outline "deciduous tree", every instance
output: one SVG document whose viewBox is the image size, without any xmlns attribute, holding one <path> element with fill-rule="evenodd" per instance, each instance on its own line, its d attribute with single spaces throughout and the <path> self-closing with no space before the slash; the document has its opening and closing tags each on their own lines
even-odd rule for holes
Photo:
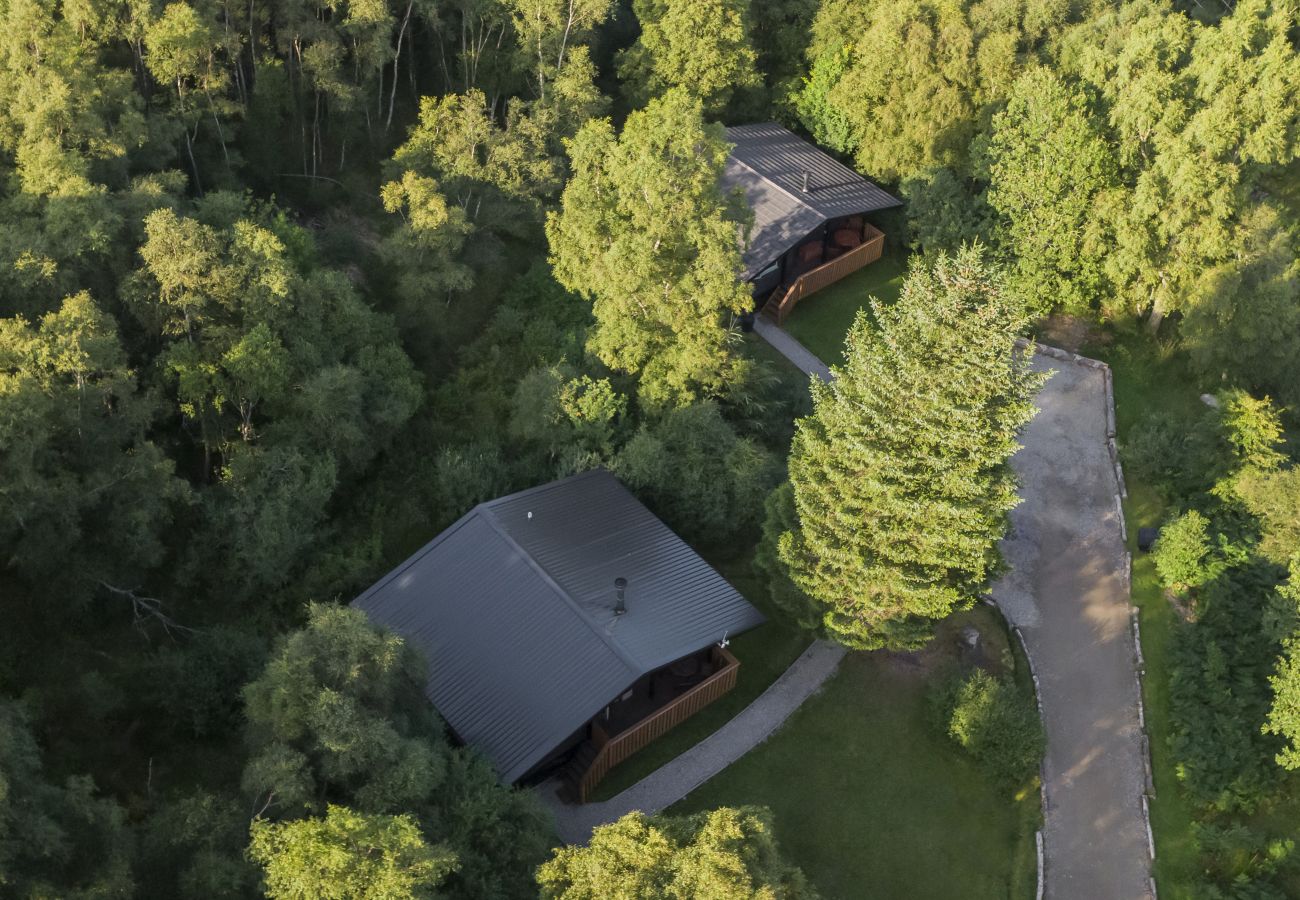
<svg viewBox="0 0 1300 900">
<path fill-rule="evenodd" d="M 147 436 L 160 411 L 156 401 L 140 389 L 120 342 L 115 322 L 85 292 L 66 298 L 61 307 L 33 325 L 21 318 L 0 319 L 0 483 L 0 544 L 6 563 L 42 585 L 44 591 L 61 590 L 83 599 L 101 581 L 129 587 L 163 557 L 163 531 L 187 493 L 164 454 Z"/>
<path fill-rule="evenodd" d="M 1014 84 L 1005 109 L 994 115 L 987 153 L 989 185 L 986 200 L 1000 216 L 1005 242 L 1014 262 L 1008 277 L 1012 288 L 1042 314 L 1058 308 L 1088 316 L 1105 297 L 1104 260 L 1107 245 L 1106 234 L 1117 184 L 1117 167 L 1084 99 L 1047 68 L 1036 67 L 1029 70 Z"/>
<path fill-rule="evenodd" d="M 656 95 L 675 88 L 688 92 L 701 101 L 705 114 L 711 118 L 719 115 L 737 93 L 756 88 L 762 83 L 756 67 L 756 56 L 749 39 L 748 0 L 636 0 L 634 10 L 641 25 L 641 33 L 636 43 L 624 53 L 619 65 L 619 73 L 629 94 L 638 105 Z"/>
<path fill-rule="evenodd" d="M 329 805 L 324 818 L 310 818 L 276 824 L 257 819 L 253 824 L 249 855 L 265 869 L 266 895 L 273 900 L 417 900 L 439 896 L 435 888 L 455 866 L 455 854 L 443 847 L 427 845 L 416 823 L 408 816 L 365 815 L 341 806 Z"/>
<path fill-rule="evenodd" d="M 694 816 L 648 818 L 636 812 L 596 829 L 588 845 L 561 848 L 537 872 L 543 900 L 641 900 L 713 898 L 763 898 L 769 900 L 813 900 L 817 895 L 800 870 L 783 860 L 772 833 L 771 814 L 762 807 L 723 808 Z"/>
<path fill-rule="evenodd" d="M 564 191 L 561 208 L 547 217 L 551 264 L 560 283 L 593 302 L 596 325 L 589 335 L 588 348 L 610 368 L 638 375 L 642 400 L 650 405 L 683 404 L 700 397 L 720 394 L 737 378 L 736 363 L 729 346 L 729 329 L 735 316 L 750 307 L 748 292 L 736 279 L 741 266 L 736 232 L 743 216 L 735 198 L 724 196 L 718 181 L 728 151 L 719 126 L 704 125 L 699 101 L 676 89 L 629 116 L 620 136 L 607 119 L 586 124 L 570 145 L 573 174 Z"/>
</svg>

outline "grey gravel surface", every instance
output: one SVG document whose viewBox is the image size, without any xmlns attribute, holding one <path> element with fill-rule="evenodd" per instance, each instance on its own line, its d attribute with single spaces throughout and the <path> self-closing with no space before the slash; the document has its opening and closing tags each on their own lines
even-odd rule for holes
<svg viewBox="0 0 1300 900">
<path fill-rule="evenodd" d="M 823 381 L 829 381 L 831 377 L 829 366 L 821 360 L 783 329 L 759 315 L 755 321 L 755 332 L 792 363 L 807 375 L 815 375 Z"/>
<path fill-rule="evenodd" d="M 1054 372 L 1036 400 L 1040 412 L 1023 433 L 1023 449 L 1013 458 L 1024 500 L 1011 514 L 1011 532 L 1002 547 L 1011 571 L 993 587 L 993 596 L 1008 619 L 1021 628 L 1038 674 L 1046 729 L 1045 896 L 1051 900 L 1132 900 L 1149 897 L 1150 861 L 1142 801 L 1145 778 L 1125 551 L 1116 500 L 1117 484 L 1106 444 L 1106 404 L 1103 371 L 1080 364 L 1053 360 L 1039 354 L 1034 357 L 1034 369 Z"/>
</svg>

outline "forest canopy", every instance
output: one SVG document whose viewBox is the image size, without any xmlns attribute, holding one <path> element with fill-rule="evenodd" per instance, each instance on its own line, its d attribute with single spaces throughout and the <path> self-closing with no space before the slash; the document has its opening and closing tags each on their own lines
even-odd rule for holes
<svg viewBox="0 0 1300 900">
<path fill-rule="evenodd" d="M 0 892 L 20 896 L 316 897 L 322 871 L 342 896 L 599 896 L 582 873 L 621 866 L 620 841 L 655 851 L 633 861 L 638 895 L 716 889 L 732 896 L 812 896 L 802 874 L 778 855 L 769 814 L 749 807 L 685 819 L 621 820 L 586 849 L 561 848 L 531 793 L 499 784 L 489 765 L 450 736 L 420 691 L 428 663 L 344 604 L 476 503 L 565 475 L 605 466 L 696 547 L 758 559 L 791 622 L 858 647 L 917 646 L 931 621 L 972 602 L 1001 564 L 995 547 L 1016 490 L 1006 466 L 1035 385 L 1017 355 L 997 380 L 981 375 L 1038 318 L 1059 313 L 1096 325 L 1142 322 L 1223 399 L 1196 427 L 1150 422 L 1124 450 L 1176 510 L 1157 554 L 1160 577 L 1199 614 L 1179 638 L 1172 700 L 1182 781 L 1205 818 L 1254 809 L 1298 757 L 1300 488 L 1293 436 L 1300 404 L 1300 64 L 1294 3 L 1034 0 L 473 0 L 382 2 L 0 0 Z M 742 332 L 755 303 L 736 275 L 750 209 L 720 186 L 728 125 L 772 119 L 796 129 L 906 200 L 885 229 L 893 258 L 914 257 L 902 299 L 858 319 L 836 384 L 809 388 L 752 350 Z M 853 534 L 863 505 L 890 508 L 892 533 Z M 924 553 L 891 556 L 899 534 Z M 907 420 L 892 438 L 866 425 Z"/>
</svg>

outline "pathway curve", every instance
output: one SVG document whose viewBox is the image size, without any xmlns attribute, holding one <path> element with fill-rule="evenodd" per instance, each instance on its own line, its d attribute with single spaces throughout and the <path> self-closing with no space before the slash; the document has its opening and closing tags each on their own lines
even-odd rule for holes
<svg viewBox="0 0 1300 900">
<path fill-rule="evenodd" d="M 1151 837 L 1144 804 L 1147 774 L 1128 583 L 1129 562 L 1125 550 L 1116 474 L 1106 439 L 1114 434 L 1105 371 L 1062 351 L 1039 346 L 1032 367 L 1054 373 L 1036 399 L 1040 412 L 1022 434 L 1023 449 L 1013 458 L 1024 500 L 1011 514 L 1011 530 L 1001 547 L 1011 570 L 992 590 L 1005 617 L 1020 630 L 1038 675 L 1047 746 L 1043 767 L 1044 824 L 1039 896 L 1052 900 L 1145 900 L 1154 896 L 1151 879 Z M 755 331 L 804 372 L 829 380 L 829 368 L 783 330 L 759 317 Z"/>
<path fill-rule="evenodd" d="M 557 796 L 561 785 L 554 779 L 538 787 L 543 801 L 554 815 L 558 834 L 566 843 L 585 843 L 596 826 L 613 821 L 636 809 L 651 815 L 669 806 L 724 769 L 767 738 L 812 694 L 833 674 L 845 653 L 843 648 L 825 641 L 816 641 L 772 684 L 748 706 L 713 734 L 631 787 L 607 801 L 578 805 L 566 804 Z"/>
<path fill-rule="evenodd" d="M 1020 628 L 1038 677 L 1047 738 L 1044 772 L 1045 820 L 1044 824 L 1045 896 L 1050 900 L 1144 900 L 1151 897 L 1149 835 L 1143 804 L 1146 775 L 1129 594 L 1128 571 L 1115 473 L 1108 450 L 1107 372 L 1087 364 L 1054 359 L 1040 353 L 1033 358 L 1033 368 L 1054 373 L 1035 401 L 1041 411 L 1026 429 L 1013 465 L 1021 480 L 1023 501 L 1011 514 L 1011 530 L 1001 546 L 1011 571 L 993 587 L 993 596 L 1008 620 Z"/>
</svg>

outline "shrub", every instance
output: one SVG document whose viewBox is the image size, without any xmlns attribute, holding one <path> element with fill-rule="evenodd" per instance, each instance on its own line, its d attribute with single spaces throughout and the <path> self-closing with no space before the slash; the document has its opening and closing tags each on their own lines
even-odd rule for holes
<svg viewBox="0 0 1300 900">
<path fill-rule="evenodd" d="M 1197 587 L 1205 583 L 1213 576 L 1208 532 L 1208 520 L 1196 510 L 1190 510 L 1165 525 L 1152 551 L 1152 560 L 1163 584 L 1168 588 L 1178 590 Z"/>
<path fill-rule="evenodd" d="M 992 778 L 1009 786 L 1018 786 L 1032 778 L 1037 769 L 1045 747 L 1045 738 L 1034 700 L 1009 677 L 996 677 L 981 668 L 964 677 L 957 676 L 942 684 L 932 699 L 937 717 L 947 734 L 963 747 Z"/>
<path fill-rule="evenodd" d="M 1207 408 L 1202 414 L 1192 419 L 1186 419 L 1164 412 L 1153 415 L 1133 428 L 1125 450 L 1125 466 L 1136 480 L 1151 482 L 1167 501 L 1180 502 L 1208 491 L 1219 477 L 1227 472 L 1232 454 L 1223 437 L 1217 415 Z"/>
</svg>

